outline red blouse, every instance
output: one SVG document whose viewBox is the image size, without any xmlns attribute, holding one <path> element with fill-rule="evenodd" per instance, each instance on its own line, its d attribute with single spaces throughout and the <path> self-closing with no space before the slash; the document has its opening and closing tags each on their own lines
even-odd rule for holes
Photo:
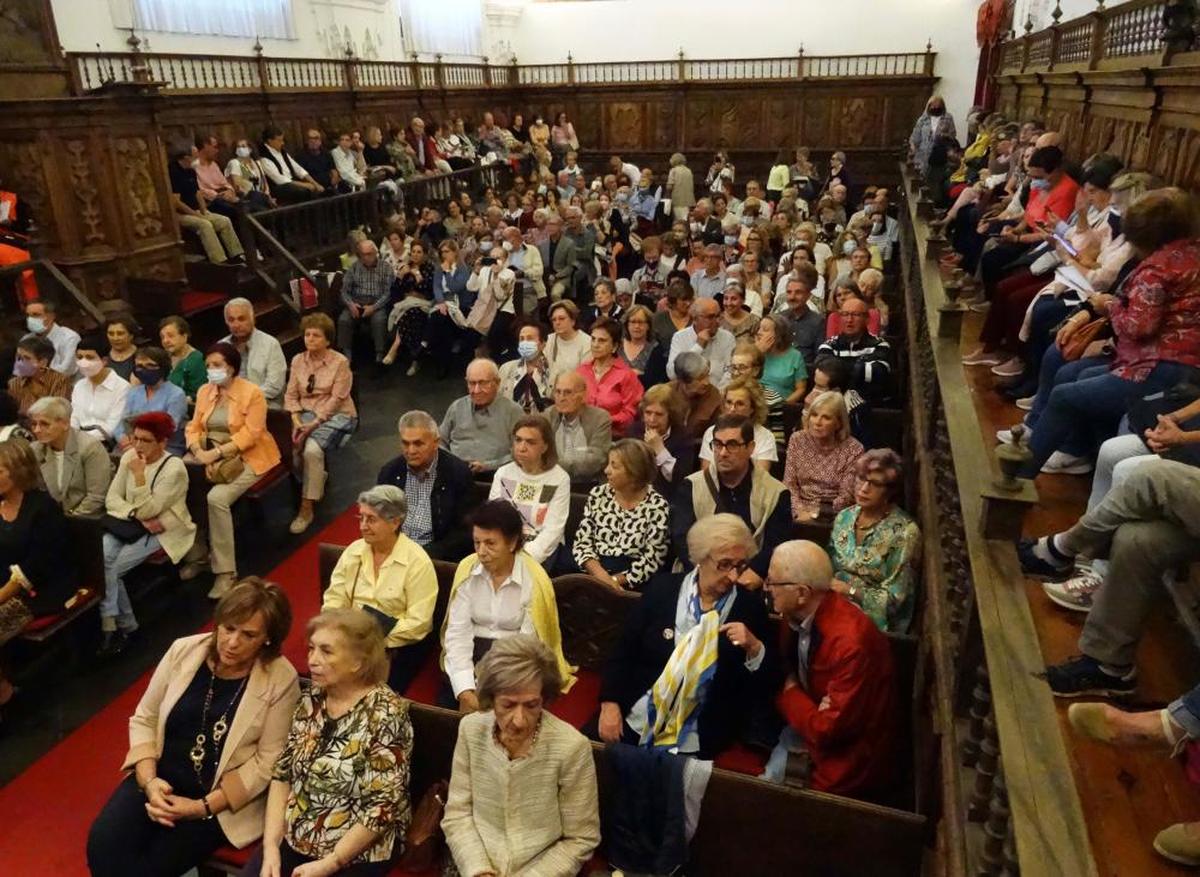
<svg viewBox="0 0 1200 877">
<path fill-rule="evenodd" d="M 1109 315 L 1115 338 L 1116 357 L 1111 372 L 1119 377 L 1136 382 L 1144 381 L 1159 361 L 1167 361 L 1200 368 L 1200 240 L 1184 239 L 1167 244 L 1142 261 L 1125 280 L 1122 292 L 1111 302 Z"/>
<path fill-rule="evenodd" d="M 618 357 L 613 357 L 611 367 L 597 380 L 591 360 L 580 365 L 577 370 L 587 384 L 587 404 L 607 410 L 612 419 L 613 434 L 623 436 L 636 417 L 638 406 L 645 391 L 638 375 Z"/>
</svg>

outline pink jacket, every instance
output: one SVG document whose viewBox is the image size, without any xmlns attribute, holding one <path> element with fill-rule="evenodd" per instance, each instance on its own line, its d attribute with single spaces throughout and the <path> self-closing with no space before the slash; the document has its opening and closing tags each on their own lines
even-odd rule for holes
<svg viewBox="0 0 1200 877">
<path fill-rule="evenodd" d="M 587 384 L 587 404 L 606 410 L 611 416 L 614 435 L 623 436 L 636 417 L 638 406 L 644 393 L 644 389 L 637 374 L 618 357 L 614 357 L 611 367 L 597 380 L 591 361 L 584 362 L 577 370 Z"/>
</svg>

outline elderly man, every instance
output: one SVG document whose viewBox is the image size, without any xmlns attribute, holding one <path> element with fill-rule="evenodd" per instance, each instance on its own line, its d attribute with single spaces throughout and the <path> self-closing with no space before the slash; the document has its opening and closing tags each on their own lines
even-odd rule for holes
<svg viewBox="0 0 1200 877">
<path fill-rule="evenodd" d="M 741 518 L 752 531 L 757 551 L 739 582 L 757 588 L 766 576 L 772 550 L 789 538 L 792 526 L 790 495 L 787 487 L 764 469 L 753 465 L 754 441 L 754 424 L 750 419 L 732 415 L 721 415 L 715 422 L 711 444 L 714 465 L 690 475 L 679 488 L 671 504 L 671 524 L 672 538 L 677 557 L 687 557 L 687 535 L 694 522 L 716 513 L 730 512 Z"/>
<path fill-rule="evenodd" d="M 710 381 L 710 369 L 708 361 L 698 353 L 688 352 L 679 355 L 675 365 L 675 378 L 669 384 L 675 395 L 686 402 L 687 407 L 684 423 L 686 431 L 693 441 L 698 442 L 711 425 L 723 406 L 723 395 Z"/>
<path fill-rule="evenodd" d="M 554 406 L 547 412 L 555 439 L 559 465 L 575 480 L 594 480 L 605 470 L 612 441 L 612 418 L 605 410 L 586 404 L 587 386 L 583 377 L 577 372 L 567 372 L 558 376 L 554 389 Z"/>
<path fill-rule="evenodd" d="M 890 202 L 887 188 L 877 190 L 873 199 L 864 205 L 864 212 L 869 220 L 868 244 L 877 247 L 883 260 L 888 262 L 899 243 L 899 223 L 887 213 Z"/>
<path fill-rule="evenodd" d="M 687 163 L 686 157 L 680 153 L 674 153 L 670 159 L 670 165 L 666 185 L 666 193 L 671 202 L 672 218 L 677 221 L 685 221 L 696 202 L 694 190 L 694 177 Z"/>
<path fill-rule="evenodd" d="M 454 401 L 448 408 L 439 429 L 441 447 L 465 461 L 473 474 L 477 476 L 490 473 L 511 460 L 511 432 L 516 422 L 526 412 L 511 399 L 499 396 L 499 369 L 491 359 L 477 358 L 469 364 L 466 371 L 467 395 Z"/>
<path fill-rule="evenodd" d="M 465 462 L 447 451 L 439 449 L 438 423 L 427 412 L 415 410 L 403 414 L 397 423 L 402 454 L 382 466 L 376 483 L 393 485 L 402 489 L 407 500 L 408 512 L 402 528 L 404 533 L 433 559 L 457 561 L 471 553 L 471 530 L 466 522 L 479 497 L 473 486 L 471 469 Z"/>
<path fill-rule="evenodd" d="M 785 292 L 786 306 L 780 311 L 790 322 L 792 334 L 792 346 L 801 352 L 807 369 L 811 373 L 818 348 L 825 339 L 825 318 L 809 306 L 816 278 L 816 270 L 810 263 L 802 262 L 793 271 L 794 276 L 787 277 Z"/>
<path fill-rule="evenodd" d="M 720 219 L 713 215 L 713 205 L 710 198 L 701 198 L 696 204 L 692 212 L 692 219 L 690 228 L 692 240 L 701 240 L 707 245 L 720 245 L 724 239 Z"/>
<path fill-rule="evenodd" d="M 777 782 L 793 781 L 818 791 L 859 796 L 885 791 L 895 779 L 895 743 L 898 738 L 896 683 L 890 645 L 887 638 L 857 606 L 831 589 L 833 567 L 826 552 L 813 542 L 795 540 L 777 546 L 772 556 L 766 586 L 774 610 L 787 623 L 781 630 L 780 656 L 788 674 L 775 704 L 788 723 L 762 777 Z M 791 759 L 806 752 L 811 758 Z"/>
<path fill-rule="evenodd" d="M 75 376 L 77 369 L 75 353 L 81 336 L 72 329 L 57 323 L 55 303 L 48 300 L 35 300 L 25 305 L 26 328 L 31 333 L 49 341 L 54 346 L 54 355 L 50 363 L 50 368 L 69 377 Z"/>
<path fill-rule="evenodd" d="M 331 195 L 336 192 L 349 191 L 349 185 L 341 187 L 341 179 L 331 152 L 325 149 L 322 132 L 318 128 L 307 129 L 303 148 L 294 158 L 321 188 L 321 193 Z"/>
<path fill-rule="evenodd" d="M 643 234 L 653 231 L 653 226 L 662 197 L 662 188 L 654 186 L 654 175 L 650 168 L 645 168 L 641 172 L 638 180 L 630 196 L 629 205 L 631 213 L 638 218 L 638 231 Z"/>
<path fill-rule="evenodd" d="M 538 246 L 545 273 L 545 283 L 552 301 L 558 301 L 568 292 L 573 289 L 573 280 L 577 263 L 577 252 L 574 240 L 563 234 L 562 222 L 556 214 L 549 214 L 546 220 L 545 228 L 548 238 Z"/>
<path fill-rule="evenodd" d="M 173 208 L 180 226 L 196 234 L 209 261 L 215 264 L 224 264 L 230 260 L 240 260 L 244 258 L 243 248 L 230 219 L 219 213 L 210 211 L 207 200 L 200 190 L 200 184 L 193 163 L 195 150 L 191 143 L 181 142 L 170 146 L 168 168 Z"/>
<path fill-rule="evenodd" d="M 890 357 L 890 346 L 887 341 L 867 331 L 868 304 L 859 298 L 849 298 L 839 308 L 843 333 L 826 340 L 818 347 L 817 356 L 831 355 L 851 361 L 854 367 L 854 387 L 867 399 L 875 402 L 886 400 L 893 393 Z"/>
<path fill-rule="evenodd" d="M 710 298 L 698 299 L 691 306 L 692 325 L 676 332 L 671 340 L 667 366 L 668 376 L 673 379 L 676 375 L 674 365 L 676 359 L 684 352 L 696 352 L 709 362 L 711 378 L 719 389 L 723 389 L 728 382 L 728 371 L 736 341 L 733 334 L 720 326 L 721 308 L 717 301 Z"/>
<path fill-rule="evenodd" d="M 341 293 L 342 309 L 337 319 L 338 346 L 347 356 L 352 358 L 353 339 L 357 326 L 362 322 L 367 322 L 370 328 L 376 366 L 381 365 L 389 346 L 387 327 L 388 313 L 387 306 L 395 276 L 394 270 L 381 259 L 377 245 L 367 238 L 358 242 L 355 247 L 357 260 L 344 275 Z"/>
<path fill-rule="evenodd" d="M 27 415 L 31 405 L 38 400 L 47 397 L 70 397 L 72 389 L 71 379 L 50 367 L 55 351 L 53 346 L 46 338 L 36 335 L 27 335 L 18 341 L 14 359 L 13 374 L 7 385 L 8 393 L 17 404 L 19 415 Z"/>
<path fill-rule="evenodd" d="M 544 279 L 544 268 L 539 249 L 526 243 L 519 228 L 515 224 L 504 228 L 500 233 L 502 240 L 501 246 L 508 253 L 507 264 L 513 270 L 522 272 L 525 279 L 524 287 L 525 296 L 522 302 L 522 314 L 532 314 L 535 310 L 538 302 L 546 297 L 546 287 Z"/>
<path fill-rule="evenodd" d="M 595 227 L 583 225 L 583 211 L 578 207 L 567 207 L 564 212 L 566 227 L 563 235 L 573 243 L 576 259 L 575 270 L 573 276 L 573 286 L 577 300 L 582 301 L 595 281 L 597 275 L 595 255 L 595 245 L 604 243 L 603 235 Z"/>
<path fill-rule="evenodd" d="M 235 345 L 242 357 L 242 367 L 238 375 L 257 385 L 262 391 L 269 407 L 280 409 L 287 380 L 287 363 L 280 344 L 276 338 L 256 328 L 253 304 L 247 299 L 239 297 L 228 300 L 224 308 L 224 319 L 229 332 L 222 340 Z"/>
<path fill-rule="evenodd" d="M 260 164 L 270 183 L 273 195 L 282 203 L 296 203 L 309 200 L 321 191 L 321 185 L 313 180 L 309 174 L 284 148 L 284 135 L 282 130 L 276 126 L 270 126 L 264 129 L 259 147 Z"/>
<path fill-rule="evenodd" d="M 632 187 L 637 185 L 640 179 L 641 171 L 636 164 L 624 161 L 619 155 L 611 155 L 609 162 L 609 168 L 611 173 L 614 177 L 614 181 L 619 188 L 620 182 L 620 178 L 623 173 L 628 179 L 628 185 Z"/>
<path fill-rule="evenodd" d="M 359 151 L 354 148 L 351 134 L 343 132 L 338 136 L 338 144 L 330 153 L 337 173 L 341 181 L 352 190 L 361 190 L 365 188 L 367 169 L 365 162 Z"/>
<path fill-rule="evenodd" d="M 66 399 L 52 396 L 37 400 L 29 410 L 30 427 L 36 439 L 33 448 L 47 490 L 67 515 L 98 515 L 104 512 L 106 494 L 112 477 L 112 464 L 103 443 L 91 435 L 71 427 L 72 406 Z"/>
<path fill-rule="evenodd" d="M 424 121 L 419 117 L 413 117 L 404 135 L 406 141 L 413 151 L 414 164 L 419 172 L 435 173 L 444 168 L 444 172 L 450 172 L 450 166 L 440 154 L 433 137 L 427 134 Z"/>
<path fill-rule="evenodd" d="M 492 152 L 500 159 L 506 159 L 508 155 L 507 145 L 503 130 L 495 123 L 493 113 L 485 112 L 482 117 L 482 122 L 477 131 L 477 140 L 480 146 L 480 151 L 484 153 Z"/>
<path fill-rule="evenodd" d="M 724 289 L 727 278 L 724 268 L 725 263 L 723 248 L 717 244 L 708 244 L 704 250 L 704 267 L 692 275 L 691 282 L 697 299 L 712 299 L 722 294 Z"/>
<path fill-rule="evenodd" d="M 204 134 L 195 137 L 196 157 L 193 167 L 196 172 L 201 192 L 210 210 L 224 215 L 232 219 L 236 216 L 239 197 L 234 187 L 230 185 L 217 159 L 219 154 L 219 141 L 213 134 Z"/>
</svg>

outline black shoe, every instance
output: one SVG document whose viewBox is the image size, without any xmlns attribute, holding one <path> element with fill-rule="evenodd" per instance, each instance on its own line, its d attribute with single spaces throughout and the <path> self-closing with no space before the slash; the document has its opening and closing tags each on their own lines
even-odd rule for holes
<svg viewBox="0 0 1200 877">
<path fill-rule="evenodd" d="M 1115 698 L 1131 697 L 1136 691 L 1136 671 L 1132 668 L 1123 675 L 1115 675 L 1105 672 L 1098 661 L 1085 655 L 1078 655 L 1059 665 L 1047 667 L 1042 677 L 1046 680 L 1055 696 L 1069 698 L 1084 696 L 1095 696 Z"/>
<path fill-rule="evenodd" d="M 124 631 L 118 630 L 113 631 L 104 631 L 101 644 L 97 650 L 96 655 L 101 658 L 108 658 L 117 656 L 123 652 L 128 642 L 130 635 Z"/>
<path fill-rule="evenodd" d="M 1059 563 L 1050 563 L 1043 559 L 1034 552 L 1034 548 L 1039 540 L 1023 539 L 1018 542 L 1017 551 L 1022 571 L 1028 577 L 1045 581 L 1058 581 L 1065 580 L 1073 570 L 1074 564 L 1072 558 L 1065 558 Z M 1051 551 L 1053 552 L 1052 542 Z"/>
</svg>

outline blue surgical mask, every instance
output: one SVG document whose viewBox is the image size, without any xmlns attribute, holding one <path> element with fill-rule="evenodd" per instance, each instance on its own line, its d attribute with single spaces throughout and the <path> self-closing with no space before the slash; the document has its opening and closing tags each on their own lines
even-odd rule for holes
<svg viewBox="0 0 1200 877">
<path fill-rule="evenodd" d="M 531 360 L 538 354 L 538 347 L 537 342 L 529 340 L 523 340 L 518 342 L 518 353 L 522 360 Z"/>
<path fill-rule="evenodd" d="M 739 239 L 738 235 L 725 235 L 724 240 L 727 245 L 733 245 L 737 244 Z"/>
<path fill-rule="evenodd" d="M 44 332 L 46 328 L 44 318 L 31 316 L 27 317 L 26 324 L 28 330 L 33 333 L 40 334 Z"/>
<path fill-rule="evenodd" d="M 846 241 L 843 245 L 843 253 L 847 256 L 851 255 L 857 248 L 857 243 L 854 241 Z"/>
<path fill-rule="evenodd" d="M 220 385 L 226 382 L 229 376 L 226 368 L 209 368 L 206 370 L 208 382 L 215 385 Z"/>
<path fill-rule="evenodd" d="M 1031 189 L 1043 191 L 1049 190 L 1051 186 L 1050 180 L 1042 178 L 1044 179 L 1032 179 L 1030 182 Z"/>
</svg>

